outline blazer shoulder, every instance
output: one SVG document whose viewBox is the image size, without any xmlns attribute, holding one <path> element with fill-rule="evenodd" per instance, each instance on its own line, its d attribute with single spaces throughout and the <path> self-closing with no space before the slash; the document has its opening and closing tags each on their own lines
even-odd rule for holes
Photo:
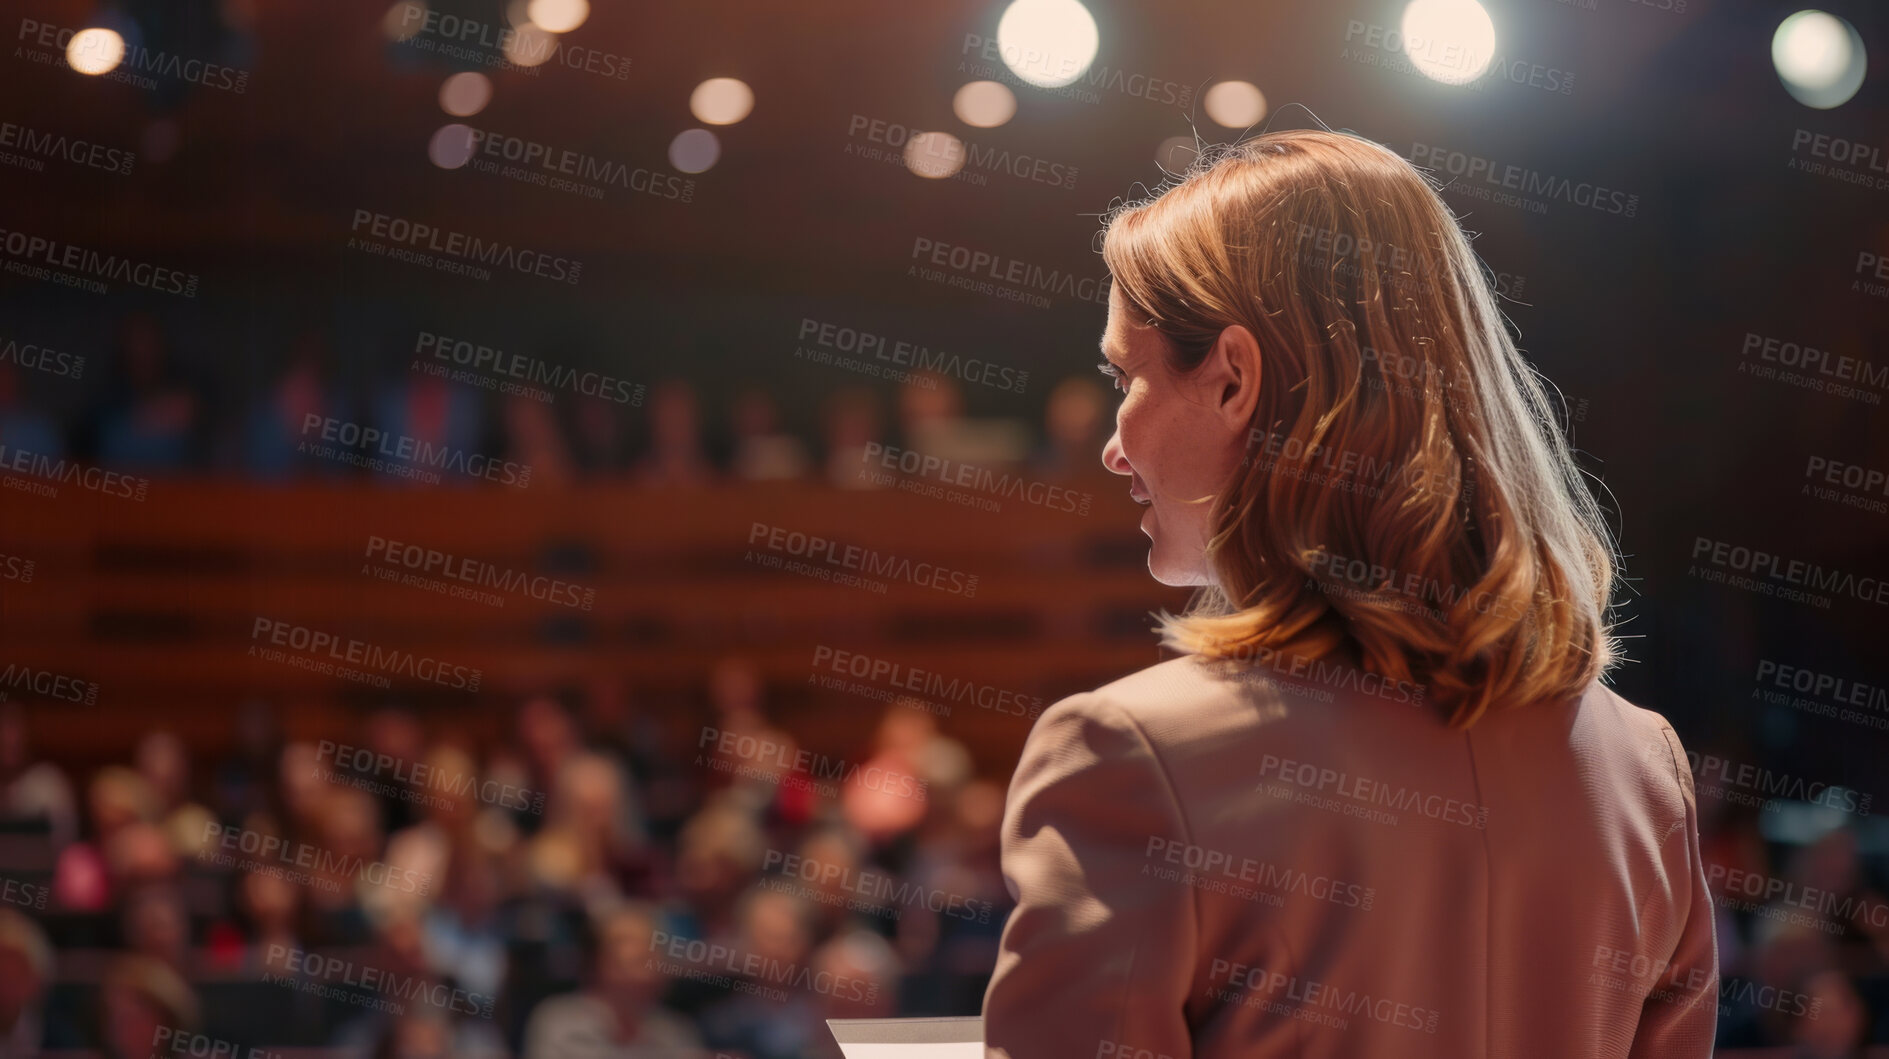
<svg viewBox="0 0 1889 1059">
<path fill-rule="evenodd" d="M 1671 730 L 1671 725 L 1664 715 L 1653 709 L 1645 707 L 1627 699 L 1609 687 L 1597 681 L 1589 687 L 1588 694 L 1591 700 L 1604 705 L 1609 715 L 1621 725 L 1638 735 L 1654 738 L 1663 730 Z"/>
<path fill-rule="evenodd" d="M 1590 688 L 1590 693 L 1608 704 L 1623 722 L 1636 730 L 1650 735 L 1671 726 L 1665 717 L 1657 711 L 1634 703 L 1597 680 Z"/>
<path fill-rule="evenodd" d="M 1251 712 L 1231 708 L 1243 696 L 1249 698 L 1255 693 L 1222 676 L 1195 656 L 1181 656 L 1139 670 L 1090 690 L 1073 694 L 1052 704 L 1038 718 L 1029 738 L 1046 742 L 1099 737 L 1104 730 L 1116 734 L 1108 740 L 1119 745 L 1138 744 L 1165 766 L 1177 766 L 1216 740 L 1238 736 L 1256 723 Z"/>
<path fill-rule="evenodd" d="M 1659 712 L 1632 702 L 1597 681 L 1589 690 L 1590 705 L 1599 706 L 1595 713 L 1608 719 L 1639 751 L 1645 765 L 1661 773 L 1669 772 L 1675 784 L 1689 791 L 1692 786 L 1692 769 L 1688 755 L 1671 723 Z"/>
<path fill-rule="evenodd" d="M 1115 706 L 1134 720 L 1144 721 L 1165 711 L 1187 708 L 1224 691 L 1221 684 L 1198 656 L 1184 655 L 1142 669 L 1112 681 L 1078 697 L 1090 700 L 1092 709 L 1100 708 L 1099 702 Z"/>
<path fill-rule="evenodd" d="M 1200 716 L 1199 705 L 1213 692 L 1212 681 L 1193 656 L 1182 656 L 1139 670 L 1088 691 L 1074 693 L 1052 703 L 1035 720 L 1027 741 L 1041 743 L 1087 739 L 1079 733 L 1109 731 L 1128 743 L 1152 748 L 1175 716 Z"/>
</svg>

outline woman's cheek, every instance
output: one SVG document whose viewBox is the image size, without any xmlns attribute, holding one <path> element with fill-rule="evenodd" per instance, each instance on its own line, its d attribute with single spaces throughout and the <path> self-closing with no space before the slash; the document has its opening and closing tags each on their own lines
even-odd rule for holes
<svg viewBox="0 0 1889 1059">
<path fill-rule="evenodd" d="M 1151 482 L 1163 479 L 1163 458 L 1172 446 L 1172 440 L 1167 434 L 1171 425 L 1164 422 L 1157 407 L 1144 402 L 1125 411 L 1122 424 L 1124 450 L 1143 479 Z"/>
<path fill-rule="evenodd" d="M 1141 451 L 1147 416 L 1147 407 L 1143 391 L 1131 389 L 1130 393 L 1125 397 L 1119 413 L 1119 427 L 1123 440 L 1124 448 L 1132 457 Z"/>
</svg>

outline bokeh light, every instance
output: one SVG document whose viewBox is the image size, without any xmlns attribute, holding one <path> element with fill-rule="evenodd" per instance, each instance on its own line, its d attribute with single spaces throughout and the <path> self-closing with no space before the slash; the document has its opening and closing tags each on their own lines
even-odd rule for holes
<svg viewBox="0 0 1889 1059">
<path fill-rule="evenodd" d="M 964 166 L 965 152 L 962 141 L 948 132 L 928 131 L 914 134 L 904 147 L 904 160 L 908 169 L 916 175 L 930 179 L 944 179 L 954 175 Z"/>
<path fill-rule="evenodd" d="M 80 31 L 73 36 L 67 47 L 66 59 L 72 69 L 85 75 L 97 75 L 106 73 L 113 69 L 122 61 L 126 48 L 124 40 L 116 31 L 101 27 L 92 27 Z"/>
<path fill-rule="evenodd" d="M 1077 0 L 1015 0 L 1001 17 L 996 34 L 1002 60 L 1011 71 L 1027 83 L 1046 88 L 1060 87 L 1076 81 L 1092 65 L 1099 48 L 1099 33 L 1091 13 Z"/>
<path fill-rule="evenodd" d="M 1849 101 L 1861 87 L 1867 67 L 1865 44 L 1857 30 L 1848 21 L 1819 10 L 1807 9 L 1785 18 L 1773 35 L 1771 54 L 1776 71 L 1787 92 L 1800 103 L 1818 109 L 1830 109 Z"/>
<path fill-rule="evenodd" d="M 516 65 L 528 67 L 540 65 L 549 59 L 556 47 L 556 35 L 533 23 L 526 23 L 516 27 L 505 43 L 503 49 L 506 58 Z"/>
<path fill-rule="evenodd" d="M 1267 114 L 1266 102 L 1262 92 L 1253 83 L 1242 81 L 1223 81 L 1212 86 L 1203 96 L 1202 103 L 1209 118 L 1223 127 L 1244 129 L 1258 124 Z"/>
<path fill-rule="evenodd" d="M 468 71 L 455 74 L 449 77 L 442 83 L 439 95 L 440 106 L 448 114 L 462 117 L 474 115 L 483 110 L 493 96 L 492 82 L 482 73 Z"/>
<path fill-rule="evenodd" d="M 1400 27 L 1404 40 L 1404 49 L 1416 69 L 1425 76 L 1442 83 L 1456 85 L 1473 82 L 1487 71 L 1494 55 L 1495 30 L 1487 11 L 1474 0 L 1413 0 L 1405 9 Z"/>
<path fill-rule="evenodd" d="M 686 130 L 673 139 L 668 154 L 671 165 L 678 171 L 691 174 L 703 172 L 714 166 L 719 158 L 721 150 L 719 140 L 711 130 L 697 128 Z"/>
<path fill-rule="evenodd" d="M 579 27 L 587 19 L 590 9 L 587 0 L 530 0 L 525 13 L 530 22 L 550 32 L 557 33 L 567 33 Z"/>
<path fill-rule="evenodd" d="M 399 0 L 391 6 L 383 17 L 381 26 L 383 34 L 392 41 L 406 41 L 417 35 L 423 29 L 428 9 L 423 0 Z"/>
<path fill-rule="evenodd" d="M 1155 151 L 1155 161 L 1165 172 L 1177 174 L 1183 172 L 1195 161 L 1199 153 L 1196 140 L 1188 136 L 1175 136 L 1164 139 Z"/>
<path fill-rule="evenodd" d="M 958 90 L 953 99 L 953 111 L 961 122 L 974 127 L 987 128 L 1000 126 L 1008 122 L 1016 114 L 1017 104 L 1015 95 L 1007 86 L 995 81 L 984 80 L 967 83 Z"/>
<path fill-rule="evenodd" d="M 754 104 L 754 95 L 751 88 L 743 81 L 729 77 L 719 77 L 704 81 L 695 88 L 690 97 L 690 110 L 696 119 L 706 124 L 725 125 L 737 123 L 749 115 Z"/>
<path fill-rule="evenodd" d="M 460 168 L 468 162 L 474 151 L 474 141 L 473 130 L 465 124 L 453 123 L 441 127 L 433 135 L 429 144 L 429 158 L 436 166 L 446 169 Z"/>
</svg>

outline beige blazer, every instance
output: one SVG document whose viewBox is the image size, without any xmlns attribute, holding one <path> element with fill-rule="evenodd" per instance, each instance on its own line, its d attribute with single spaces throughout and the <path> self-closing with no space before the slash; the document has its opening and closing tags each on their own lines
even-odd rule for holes
<svg viewBox="0 0 1889 1059">
<path fill-rule="evenodd" d="M 1409 690 L 1339 679 L 1283 685 L 1257 669 L 1182 657 L 1055 703 L 1030 731 L 1009 790 L 1002 830 L 1002 869 L 1016 906 L 1006 923 L 982 1010 L 987 1055 L 1026 1059 L 1202 1059 L 1337 1056 L 1707 1059 L 1712 1049 L 1719 986 L 1712 912 L 1699 850 L 1693 781 L 1681 744 L 1667 722 L 1597 684 L 1567 704 L 1495 711 L 1466 730 L 1451 730 Z"/>
</svg>

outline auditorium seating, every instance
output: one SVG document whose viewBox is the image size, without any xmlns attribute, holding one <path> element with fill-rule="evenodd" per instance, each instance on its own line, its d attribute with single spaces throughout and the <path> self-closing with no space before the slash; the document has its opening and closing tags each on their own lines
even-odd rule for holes
<svg viewBox="0 0 1889 1059">
<path fill-rule="evenodd" d="M 775 711 L 810 744 L 855 734 L 868 699 L 809 686 L 815 649 L 824 646 L 1045 698 L 1045 703 L 1158 660 L 1148 612 L 1184 605 L 1186 593 L 1154 584 L 1145 570 L 1146 543 L 1121 479 L 1098 472 L 1066 486 L 1094 497 L 1087 516 L 1006 498 L 995 513 L 897 490 L 847 490 L 799 482 L 657 489 L 612 484 L 516 489 L 492 485 L 420 487 L 371 481 L 267 487 L 248 482 L 154 480 L 143 502 L 90 492 L 68 482 L 54 499 L 8 490 L 0 551 L 34 562 L 31 580 L 0 582 L 0 661 L 97 684 L 91 705 L 4 688 L 31 707 L 37 748 L 73 764 L 122 758 L 133 738 L 159 716 L 207 756 L 229 749 L 235 707 L 253 698 L 280 704 L 294 734 L 336 731 L 336 711 L 392 701 L 459 713 L 474 732 L 498 733 L 507 711 L 485 708 L 533 691 L 614 678 L 643 696 L 699 689 L 713 661 L 733 653 L 754 659 L 777 690 Z M 481 671 L 479 694 L 400 676 L 386 690 L 251 655 L 261 618 Z M 501 605 L 380 579 L 373 570 L 409 571 L 368 553 L 374 537 L 595 591 L 590 610 L 496 589 Z M 763 548 L 771 527 L 869 549 L 922 573 L 924 562 L 977 578 L 974 595 L 889 579 L 884 593 L 763 567 L 762 553 L 792 561 L 787 547 Z M 1012 718 L 961 705 L 943 725 L 989 762 L 1011 761 L 1025 729 Z M 810 566 L 843 573 L 846 568 L 803 555 Z"/>
</svg>

